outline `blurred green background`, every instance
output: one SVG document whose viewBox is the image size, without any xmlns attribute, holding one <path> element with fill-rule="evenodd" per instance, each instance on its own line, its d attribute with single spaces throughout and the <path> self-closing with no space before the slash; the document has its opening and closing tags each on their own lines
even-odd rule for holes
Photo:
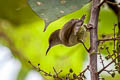
<svg viewBox="0 0 120 80">
<path fill-rule="evenodd" d="M 51 33 L 57 29 L 59 29 L 68 21 L 73 18 L 79 18 L 84 14 L 88 15 L 85 21 L 86 25 L 89 19 L 90 9 L 90 3 L 85 5 L 79 10 L 63 17 L 58 20 L 55 21 L 50 24 L 47 29 L 46 32 L 43 32 L 44 27 L 44 23 L 42 19 L 38 16 L 32 10 L 28 5 L 26 0 L 0 0 L 0 44 L 1 46 L 0 54 L 3 54 L 3 49 L 2 47 L 7 47 L 6 52 L 8 49 L 8 53 L 10 53 L 11 51 L 12 58 L 9 59 L 14 59 L 19 61 L 19 64 L 20 68 L 15 77 L 14 80 L 26 80 L 26 77 L 33 68 L 28 63 L 29 59 L 36 67 L 40 62 L 40 68 L 48 72 L 55 73 L 53 72 L 53 68 L 54 66 L 57 71 L 62 70 L 64 71 L 61 74 L 61 76 L 65 76 L 66 73 L 68 73 L 70 68 L 72 68 L 75 73 L 78 74 L 81 70 L 85 68 L 89 61 L 88 60 L 88 56 L 82 44 L 79 44 L 72 47 L 66 47 L 63 45 L 58 45 L 52 48 L 49 52 L 47 56 L 45 56 L 45 53 L 48 46 L 48 39 Z M 99 20 L 99 29 L 98 33 L 99 35 L 104 34 L 112 34 L 113 32 L 113 23 L 117 23 L 117 19 L 114 13 L 107 6 L 103 6 L 101 10 Z M 107 74 L 105 74 L 105 80 L 119 80 L 120 76 L 119 75 L 112 79 L 112 78 L 107 76 Z M 39 74 L 41 74 L 43 78 L 42 80 L 51 80 L 53 79 L 49 77 L 45 77 L 42 73 Z M 1 64 L 3 68 L 4 66 L 4 61 L 0 61 L 0 66 Z M 89 47 L 88 39 L 86 39 L 85 44 Z M 6 55 L 4 59 L 5 61 L 9 60 L 7 56 Z M 112 47 L 110 47 L 111 49 L 112 51 Z M 102 52 L 105 53 L 105 51 Z M 2 74 L 1 71 L 0 74 Z M 105 44 L 108 45 L 110 44 Z M 13 66 L 16 67 L 18 66 Z M 14 73 L 14 68 L 13 71 Z M 7 79 L 10 80 L 12 79 Z"/>
</svg>

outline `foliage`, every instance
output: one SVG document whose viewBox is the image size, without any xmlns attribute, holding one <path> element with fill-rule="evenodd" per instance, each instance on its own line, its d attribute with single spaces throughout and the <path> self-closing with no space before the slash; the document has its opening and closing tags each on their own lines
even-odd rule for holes
<svg viewBox="0 0 120 80">
<path fill-rule="evenodd" d="M 70 68 L 72 68 L 75 73 L 77 74 L 82 70 L 83 66 L 87 59 L 86 53 L 87 53 L 82 45 L 80 44 L 77 45 L 72 47 L 66 47 L 62 45 L 59 45 L 54 47 L 50 50 L 49 55 L 45 56 L 45 53 L 48 46 L 48 39 L 50 34 L 57 29 L 59 29 L 68 21 L 74 18 L 79 18 L 84 14 L 88 15 L 87 16 L 85 20 L 85 23 L 88 23 L 90 10 L 90 3 L 86 4 L 80 9 L 61 18 L 57 20 L 56 14 L 52 14 L 52 18 L 50 16 L 50 22 L 54 20 L 56 20 L 48 26 L 46 32 L 43 32 L 44 26 L 44 22 L 40 17 L 36 16 L 36 15 L 29 6 L 26 0 L 18 0 L 20 1 L 12 0 L 3 0 L 1 1 L 0 2 L 0 44 L 2 44 L 10 48 L 11 50 L 17 58 L 21 60 L 22 66 L 28 66 L 23 69 L 22 68 L 20 73 L 24 73 L 24 71 L 26 75 L 30 69 L 32 69 L 28 63 L 27 62 L 28 60 L 32 61 L 33 64 L 36 65 L 39 63 L 40 63 L 40 68 L 44 69 L 45 71 L 54 73 L 54 71 L 52 69 L 54 66 L 57 71 L 58 71 L 62 69 L 63 71 L 61 75 L 64 76 L 68 73 Z M 106 34 L 110 35 L 110 38 L 113 33 L 113 24 L 116 23 L 117 23 L 117 18 L 113 11 L 109 8 L 107 6 L 103 6 L 105 7 L 102 7 L 99 18 L 99 25 L 98 23 L 99 30 L 99 35 Z M 89 45 L 88 40 L 86 40 L 85 43 L 87 46 Z M 70 12 L 72 11 L 69 11 L 64 14 L 64 15 Z M 18 52 L 21 55 L 17 55 Z M 22 58 L 20 56 L 24 57 L 25 58 L 20 59 Z M 112 51 L 112 46 L 110 48 Z M 105 53 L 105 51 L 101 52 L 104 53 Z M 46 78 L 49 80 L 49 77 Z M 53 18 L 53 15 L 54 16 L 56 17 Z M 45 76 L 41 73 L 43 76 L 44 77 Z M 37 12 L 39 9 L 38 7 Z M 105 44 L 108 45 L 109 43 Z M 6 35 L 7 37 L 7 38 L 5 37 Z M 101 36 L 98 37 L 101 38 Z M 23 79 L 25 77 L 24 75 Z M 62 16 L 61 14 L 60 17 Z M 12 45 L 11 43 L 12 41 Z"/>
<path fill-rule="evenodd" d="M 80 0 L 74 0 L 76 1 L 72 0 L 51 0 L 53 1 L 45 0 L 28 0 L 28 2 L 31 7 L 37 14 L 38 15 L 44 19 L 45 23 L 45 24 L 47 27 L 49 23 L 56 20 L 57 19 L 67 14 L 77 10 L 81 8 L 86 2 L 87 4 L 89 0 L 82 0 L 84 1 Z M 45 29 L 44 32 L 46 29 L 45 27 Z"/>
</svg>

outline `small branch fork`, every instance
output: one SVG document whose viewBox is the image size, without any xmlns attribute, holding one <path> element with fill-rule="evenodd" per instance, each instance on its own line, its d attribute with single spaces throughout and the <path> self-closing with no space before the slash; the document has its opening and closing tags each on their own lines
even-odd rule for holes
<svg viewBox="0 0 120 80">
<path fill-rule="evenodd" d="M 115 3 L 108 0 L 104 0 L 96 7 L 101 7 L 104 3 L 108 3 L 114 5 L 120 5 L 120 3 Z"/>
<path fill-rule="evenodd" d="M 91 73 L 91 79 L 94 80 L 100 80 L 96 77 L 100 77 L 98 76 L 104 71 L 105 71 L 110 74 L 114 77 L 115 75 L 114 71 L 115 73 L 115 71 L 119 71 L 120 73 L 120 64 L 116 63 L 116 59 L 120 57 L 120 55 L 118 55 L 116 56 L 115 46 L 115 42 L 116 40 L 120 40 L 120 38 L 116 38 L 115 35 L 115 25 L 114 28 L 114 36 L 113 38 L 105 39 L 99 39 L 99 41 L 96 35 L 95 35 L 97 32 L 97 26 L 96 22 L 98 22 L 99 9 L 96 9 L 98 8 L 100 8 L 105 2 L 111 4 L 115 5 L 119 5 L 118 3 L 114 3 L 107 0 L 103 0 L 101 3 L 97 2 L 97 0 L 94 0 L 94 3 L 93 3 L 95 6 L 92 7 L 91 14 L 92 14 L 91 17 L 92 15 L 90 22 L 88 23 L 92 25 L 92 29 L 90 29 L 90 36 L 91 34 L 90 38 L 92 39 L 90 39 L 92 48 L 90 52 L 89 51 L 86 47 L 84 43 L 81 40 L 81 42 L 85 48 L 89 53 L 93 53 L 91 52 L 94 51 L 96 52 L 97 51 L 97 47 L 98 45 L 96 44 L 98 40 L 98 43 L 103 42 L 110 41 L 114 41 L 113 55 L 112 53 L 111 55 L 109 51 L 107 47 L 106 49 L 109 54 L 108 56 L 110 57 L 107 59 L 111 58 L 112 60 L 109 64 L 105 65 L 104 66 L 104 61 L 101 54 L 99 53 L 100 58 L 101 62 L 101 63 L 103 67 L 100 71 L 97 72 L 97 68 L 96 64 L 93 63 L 97 63 L 96 60 L 97 60 L 97 56 L 94 54 L 90 54 L 90 65 L 88 66 L 78 75 L 74 74 L 72 69 L 70 69 L 68 75 L 67 73 L 65 77 L 60 77 L 59 75 L 62 71 L 61 69 L 58 73 L 54 67 L 53 66 L 53 70 L 55 74 L 53 74 L 43 71 L 45 70 L 40 69 L 39 65 L 39 63 L 37 67 L 33 65 L 29 60 L 28 63 L 32 65 L 32 67 L 36 69 L 40 72 L 44 73 L 45 76 L 49 76 L 55 78 L 53 79 L 66 80 L 73 80 L 77 79 L 80 80 L 84 80 L 86 78 L 84 74 L 88 69 Z M 115 63 L 115 65 L 116 67 L 117 65 L 116 70 L 105 70 L 113 63 Z M 95 1 L 98 3 L 97 8 L 96 8 Z M 70 77 L 71 73 L 73 77 L 72 78 Z M 94 14 L 94 12 L 96 13 L 98 14 Z M 113 73 L 111 74 L 112 71 Z M 114 55 L 114 59 L 113 57 Z"/>
<path fill-rule="evenodd" d="M 111 52 L 110 54 L 109 47 L 107 47 L 105 48 L 106 50 L 108 54 L 109 55 L 104 58 L 108 59 L 106 60 L 111 59 L 113 60 L 108 64 L 105 66 L 104 64 L 104 60 L 103 60 L 101 55 L 100 52 L 100 51 L 99 52 L 101 63 L 103 67 L 100 71 L 97 72 L 97 73 L 99 76 L 101 72 L 102 73 L 104 71 L 111 75 L 113 78 L 115 75 L 116 70 L 119 74 L 120 72 L 120 64 L 115 61 L 120 57 L 119 53 L 117 56 L 116 53 L 118 53 L 115 49 L 115 45 L 116 47 L 115 42 L 116 40 L 120 40 L 120 38 L 116 38 L 115 35 L 115 30 L 116 24 L 114 24 L 114 30 L 113 28 L 114 32 L 114 38 L 108 39 L 100 39 L 98 40 L 99 42 L 104 41 L 102 42 L 106 41 L 110 41 L 110 40 L 114 41 L 113 51 L 112 55 Z M 111 64 L 115 63 L 115 70 L 111 69 L 113 70 L 106 70 Z M 101 49 L 105 49 L 104 48 L 100 48 L 101 51 Z M 114 58 L 113 59 L 113 57 L 114 57 Z"/>
<path fill-rule="evenodd" d="M 28 61 L 29 64 L 32 65 L 33 68 L 39 72 L 45 73 L 43 74 L 46 76 L 52 77 L 56 80 L 56 79 L 61 80 L 73 80 L 77 79 L 78 80 L 82 80 L 86 79 L 85 74 L 86 71 L 89 70 L 89 66 L 86 67 L 82 72 L 77 75 L 74 73 L 73 72 L 73 71 L 70 67 L 69 73 L 65 74 L 67 75 L 63 77 L 60 77 L 59 75 L 62 71 L 61 69 L 58 73 L 54 67 L 53 66 L 53 70 L 55 74 L 52 74 L 47 72 L 43 70 L 38 66 L 41 64 L 39 64 L 36 66 L 31 63 L 31 61 Z M 71 74 L 72 76 L 73 77 L 70 76 Z"/>
<path fill-rule="evenodd" d="M 113 28 L 114 32 L 114 37 L 113 38 L 105 39 L 99 39 L 98 42 L 105 41 L 103 42 L 108 41 L 114 41 L 114 51 L 115 49 L 115 42 L 116 40 L 120 40 L 120 38 L 116 38 L 115 35 L 115 29 L 117 25 L 118 24 L 114 24 L 114 30 Z"/>
<path fill-rule="evenodd" d="M 87 48 L 82 40 L 78 40 L 81 44 L 82 42 L 82 44 L 87 52 L 89 53 L 89 49 Z"/>
<path fill-rule="evenodd" d="M 89 70 L 89 64 L 79 75 L 82 79 L 82 77 L 86 78 L 85 75 L 84 75 L 87 70 Z"/>
<path fill-rule="evenodd" d="M 115 72 L 119 72 L 120 74 L 120 64 L 118 63 L 116 63 L 116 59 L 120 57 L 120 55 L 115 56 L 117 55 L 115 55 L 116 52 L 114 50 L 113 54 L 110 54 L 109 49 L 108 51 L 108 47 L 106 47 L 106 49 L 109 55 L 106 57 L 107 60 L 111 58 L 112 60 L 110 63 L 105 66 L 104 64 L 104 60 L 102 58 L 101 54 L 99 52 L 101 62 L 100 63 L 102 64 L 103 68 L 99 71 L 96 73 L 99 75 L 104 71 L 111 75 L 113 78 L 115 76 Z M 111 69 L 113 70 L 106 70 L 111 64 L 115 63 L 115 70 Z M 111 57 L 114 56 L 116 58 Z"/>
<path fill-rule="evenodd" d="M 111 61 L 111 62 L 98 72 L 99 75 L 101 72 L 102 72 L 110 65 L 119 57 L 120 57 L 120 55 L 116 56 L 118 57 L 114 57 L 116 58 Z"/>
<path fill-rule="evenodd" d="M 39 63 L 37 67 L 32 64 L 31 61 L 28 61 L 29 64 L 32 65 L 33 68 L 39 72 L 43 72 L 45 74 L 43 75 L 50 76 L 54 76 L 52 74 L 48 73 L 41 69 L 39 67 L 40 64 Z"/>
</svg>

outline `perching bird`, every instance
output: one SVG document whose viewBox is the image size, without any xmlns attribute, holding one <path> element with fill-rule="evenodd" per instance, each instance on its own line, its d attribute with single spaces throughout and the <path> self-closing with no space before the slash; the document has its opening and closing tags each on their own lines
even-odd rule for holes
<svg viewBox="0 0 120 80">
<path fill-rule="evenodd" d="M 86 34 L 86 29 L 83 25 L 84 21 L 86 15 L 84 15 L 80 18 L 82 19 L 73 19 L 69 21 L 64 25 L 62 29 L 59 29 L 55 31 L 50 35 L 49 40 L 49 46 L 46 52 L 46 56 L 51 47 L 56 46 L 54 45 L 62 44 L 69 47 L 75 45 L 79 43 L 83 43 L 82 40 L 84 40 L 84 38 Z M 86 46 L 84 44 L 82 45 Z"/>
</svg>

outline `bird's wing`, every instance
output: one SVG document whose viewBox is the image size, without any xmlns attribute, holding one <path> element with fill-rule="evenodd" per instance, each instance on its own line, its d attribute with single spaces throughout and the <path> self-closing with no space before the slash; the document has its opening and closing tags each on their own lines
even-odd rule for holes
<svg viewBox="0 0 120 80">
<path fill-rule="evenodd" d="M 60 36 L 59 34 L 61 40 L 63 43 L 63 44 L 67 45 L 69 42 L 69 38 L 71 34 L 75 24 L 77 20 L 78 19 L 73 19 L 71 20 L 64 25 L 60 32 Z"/>
</svg>

